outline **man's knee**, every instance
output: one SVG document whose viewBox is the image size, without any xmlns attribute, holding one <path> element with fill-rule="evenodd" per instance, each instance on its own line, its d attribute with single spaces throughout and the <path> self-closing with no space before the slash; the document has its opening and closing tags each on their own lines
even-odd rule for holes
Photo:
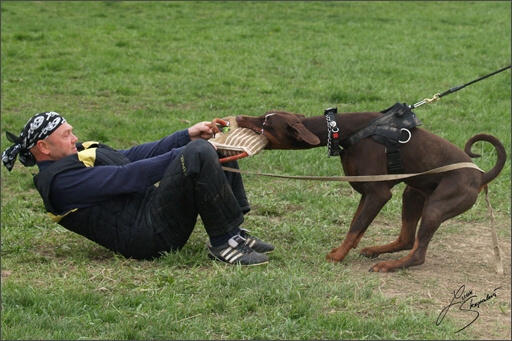
<svg viewBox="0 0 512 341">
<path fill-rule="evenodd" d="M 206 140 L 199 139 L 190 142 L 185 149 L 185 154 L 189 156 L 197 156 L 203 161 L 209 161 L 213 160 L 218 161 L 218 155 L 214 146 Z"/>
<path fill-rule="evenodd" d="M 202 139 L 198 139 L 190 142 L 185 148 L 180 158 L 182 165 L 185 174 L 199 173 L 202 166 L 206 164 L 213 165 L 211 164 L 216 164 L 220 165 L 217 153 L 215 149 L 212 144 L 207 141 Z"/>
<path fill-rule="evenodd" d="M 187 144 L 185 149 L 192 152 L 208 152 L 208 153 L 212 152 L 216 155 L 215 149 L 211 143 L 206 140 L 202 139 L 198 139 L 192 141 Z"/>
</svg>

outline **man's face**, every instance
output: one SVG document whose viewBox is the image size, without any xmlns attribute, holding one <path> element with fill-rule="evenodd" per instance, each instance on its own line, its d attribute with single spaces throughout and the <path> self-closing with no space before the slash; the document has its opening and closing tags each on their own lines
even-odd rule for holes
<svg viewBox="0 0 512 341">
<path fill-rule="evenodd" d="M 53 160 L 58 160 L 66 156 L 72 155 L 77 153 L 76 143 L 79 139 L 72 133 L 73 127 L 66 122 L 58 128 L 49 136 L 45 139 L 46 145 L 50 152 L 49 157 Z"/>
</svg>

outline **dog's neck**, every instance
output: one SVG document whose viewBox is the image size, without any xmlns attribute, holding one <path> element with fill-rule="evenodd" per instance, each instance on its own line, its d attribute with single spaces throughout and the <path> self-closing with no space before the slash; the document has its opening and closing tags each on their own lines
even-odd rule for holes
<svg viewBox="0 0 512 341">
<path fill-rule="evenodd" d="M 370 121 L 376 117 L 381 115 L 381 113 L 375 112 L 360 112 L 356 113 L 349 113 L 335 114 L 335 118 L 339 131 L 339 141 L 346 139 L 359 130 L 367 126 Z M 319 138 L 320 142 L 319 146 L 326 146 L 328 139 L 328 131 L 326 119 L 324 115 L 320 116 L 306 117 L 301 121 L 305 127 Z"/>
</svg>

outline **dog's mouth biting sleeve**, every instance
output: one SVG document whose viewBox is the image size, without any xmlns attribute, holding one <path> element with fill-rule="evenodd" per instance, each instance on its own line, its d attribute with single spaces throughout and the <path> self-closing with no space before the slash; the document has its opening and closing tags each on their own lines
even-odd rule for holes
<svg viewBox="0 0 512 341">
<path fill-rule="evenodd" d="M 242 128 L 238 127 L 235 116 L 229 116 L 222 119 L 230 124 L 228 126 L 220 128 L 221 132 L 216 134 L 208 141 L 213 144 L 222 155 L 226 157 L 237 155 L 245 151 L 250 157 L 262 151 L 268 143 L 268 139 L 263 134 L 259 134 L 252 130 L 247 128 Z"/>
</svg>

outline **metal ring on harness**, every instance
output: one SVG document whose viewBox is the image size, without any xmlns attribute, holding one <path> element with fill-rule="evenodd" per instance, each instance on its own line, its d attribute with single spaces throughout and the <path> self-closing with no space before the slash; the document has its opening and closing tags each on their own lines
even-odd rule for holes
<svg viewBox="0 0 512 341">
<path fill-rule="evenodd" d="M 401 128 L 400 133 L 401 136 L 402 131 L 406 131 L 409 135 L 407 139 L 405 141 L 401 141 L 399 138 L 398 142 L 404 144 L 410 141 L 410 140 L 412 136 L 411 132 L 406 128 Z"/>
</svg>

